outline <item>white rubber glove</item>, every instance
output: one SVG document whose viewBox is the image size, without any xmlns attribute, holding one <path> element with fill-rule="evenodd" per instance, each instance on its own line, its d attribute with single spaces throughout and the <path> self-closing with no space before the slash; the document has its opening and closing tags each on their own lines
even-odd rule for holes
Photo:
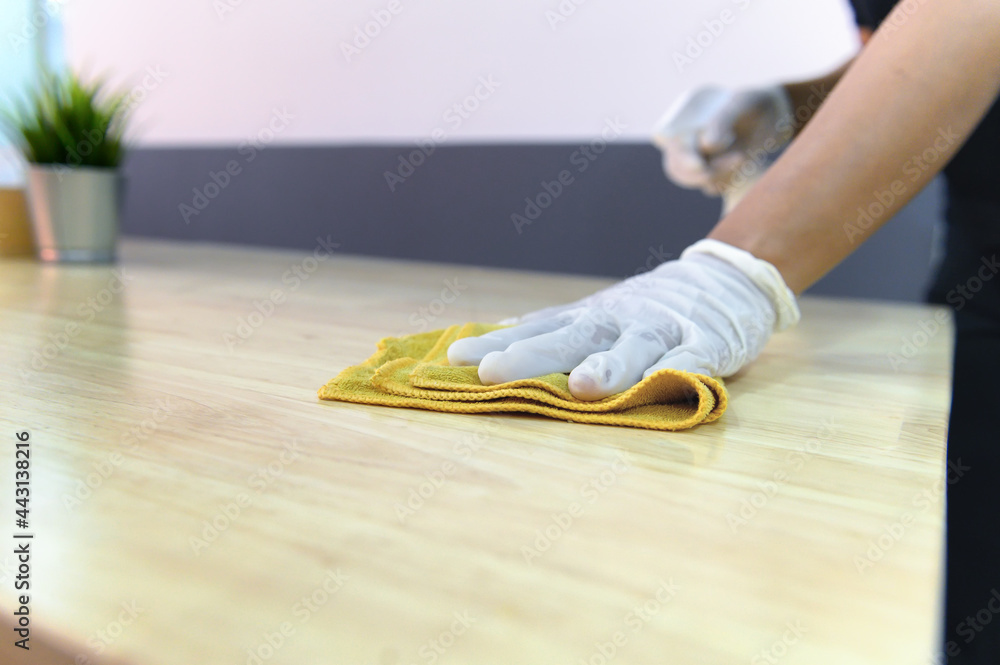
<svg viewBox="0 0 1000 665">
<path fill-rule="evenodd" d="M 725 378 L 756 358 L 773 332 L 796 324 L 800 316 L 796 300 L 775 267 L 745 251 L 715 240 L 706 239 L 693 244 L 676 259 L 570 304 L 540 310 L 508 322 L 519 324 L 477 337 L 457 340 L 447 350 L 451 365 L 479 365 L 479 380 L 488 385 L 559 372 L 569 372 L 569 391 L 580 400 L 596 400 L 625 390 L 664 367 Z"/>
<path fill-rule="evenodd" d="M 658 124 L 652 140 L 664 153 L 664 169 L 669 178 L 681 186 L 700 189 L 708 195 L 718 195 L 732 184 L 756 178 L 791 140 L 794 132 L 791 101 L 782 85 L 753 90 L 733 91 L 715 87 L 700 88 L 682 95 Z M 757 163 L 751 174 L 740 176 L 740 169 L 753 160 Z"/>
</svg>

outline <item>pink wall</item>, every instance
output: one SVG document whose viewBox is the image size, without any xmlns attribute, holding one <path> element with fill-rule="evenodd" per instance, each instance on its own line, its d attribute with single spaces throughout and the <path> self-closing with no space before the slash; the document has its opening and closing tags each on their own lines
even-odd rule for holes
<svg viewBox="0 0 1000 665">
<path fill-rule="evenodd" d="M 811 75 L 839 64 L 857 49 L 850 12 L 844 0 L 632 0 L 506 0 L 498 3 L 463 0 L 367 0 L 354 2 L 313 0 L 65 0 L 64 11 L 68 58 L 74 65 L 98 72 L 111 71 L 135 90 L 136 138 L 143 144 L 234 144 L 258 134 L 285 143 L 413 142 L 441 129 L 448 141 L 556 141 L 594 136 L 608 117 L 619 116 L 627 125 L 625 139 L 645 140 L 658 118 L 682 89 L 706 83 L 752 84 Z M 708 46 L 691 62 L 678 66 L 674 57 L 697 39 Z M 370 40 L 345 49 L 369 23 Z"/>
</svg>

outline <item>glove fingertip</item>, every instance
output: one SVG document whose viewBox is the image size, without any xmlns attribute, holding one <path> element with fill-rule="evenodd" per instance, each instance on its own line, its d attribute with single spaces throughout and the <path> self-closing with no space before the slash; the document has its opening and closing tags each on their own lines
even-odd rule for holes
<svg viewBox="0 0 1000 665">
<path fill-rule="evenodd" d="M 471 349 L 467 348 L 471 345 L 465 340 L 473 338 L 463 338 L 455 341 L 447 348 L 447 358 L 450 365 L 455 366 L 464 366 L 476 364 L 470 356 Z"/>
<path fill-rule="evenodd" d="M 596 401 L 609 396 L 614 393 L 609 391 L 607 385 L 596 380 L 588 374 L 579 372 L 569 374 L 568 387 L 571 394 L 578 399 L 585 401 Z"/>
<path fill-rule="evenodd" d="M 504 376 L 503 353 L 498 351 L 494 351 L 485 355 L 481 360 L 479 364 L 478 374 L 480 381 L 483 385 L 495 385 L 511 380 Z"/>
</svg>

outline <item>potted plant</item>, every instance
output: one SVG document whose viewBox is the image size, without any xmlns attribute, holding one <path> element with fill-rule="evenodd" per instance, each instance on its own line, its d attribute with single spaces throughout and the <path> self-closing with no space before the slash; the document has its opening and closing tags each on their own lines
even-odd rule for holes
<svg viewBox="0 0 1000 665">
<path fill-rule="evenodd" d="M 124 123 L 127 112 L 125 95 L 106 94 L 102 82 L 85 83 L 73 72 L 62 75 L 45 74 L 39 88 L 3 116 L 4 127 L 27 161 L 27 192 L 37 256 L 44 261 L 73 262 L 104 262 L 115 260 L 123 182 L 119 167 L 124 153 Z"/>
</svg>

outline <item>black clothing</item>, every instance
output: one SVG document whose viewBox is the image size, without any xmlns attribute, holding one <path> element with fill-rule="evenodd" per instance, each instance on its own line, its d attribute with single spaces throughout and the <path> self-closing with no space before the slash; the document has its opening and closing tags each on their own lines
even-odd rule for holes
<svg viewBox="0 0 1000 665">
<path fill-rule="evenodd" d="M 961 198 L 982 199 L 1000 202 L 1000 187 L 995 174 L 996 149 L 1000 144 L 1000 106 L 995 102 L 977 128 L 944 170 L 952 195 Z M 876 29 L 897 4 L 894 0 L 851 0 L 859 25 Z M 909 14 L 919 10 L 929 0 L 903 0 L 899 22 L 902 26 Z M 894 23 L 890 22 L 884 27 L 888 30 L 894 29 Z M 996 223 L 1000 220 L 993 219 L 990 223 Z"/>
<path fill-rule="evenodd" d="M 1000 113 L 996 101 L 973 134 L 944 170 L 948 188 L 946 255 L 928 292 L 928 301 L 948 305 L 953 308 L 956 331 L 947 457 L 949 468 L 963 470 L 962 475 L 951 478 L 947 487 L 947 552 L 943 654 L 929 662 L 959 665 L 1000 664 L 1000 585 L 1000 527 L 996 518 L 1000 510 L 1000 439 L 994 417 L 1000 409 L 1000 268 L 1000 183 L 991 163 L 1000 149 Z M 877 28 L 897 3 L 891 0 L 852 0 L 859 25 Z M 901 12 L 920 11 L 924 0 L 903 0 Z M 893 29 L 891 21 L 883 29 Z"/>
</svg>

